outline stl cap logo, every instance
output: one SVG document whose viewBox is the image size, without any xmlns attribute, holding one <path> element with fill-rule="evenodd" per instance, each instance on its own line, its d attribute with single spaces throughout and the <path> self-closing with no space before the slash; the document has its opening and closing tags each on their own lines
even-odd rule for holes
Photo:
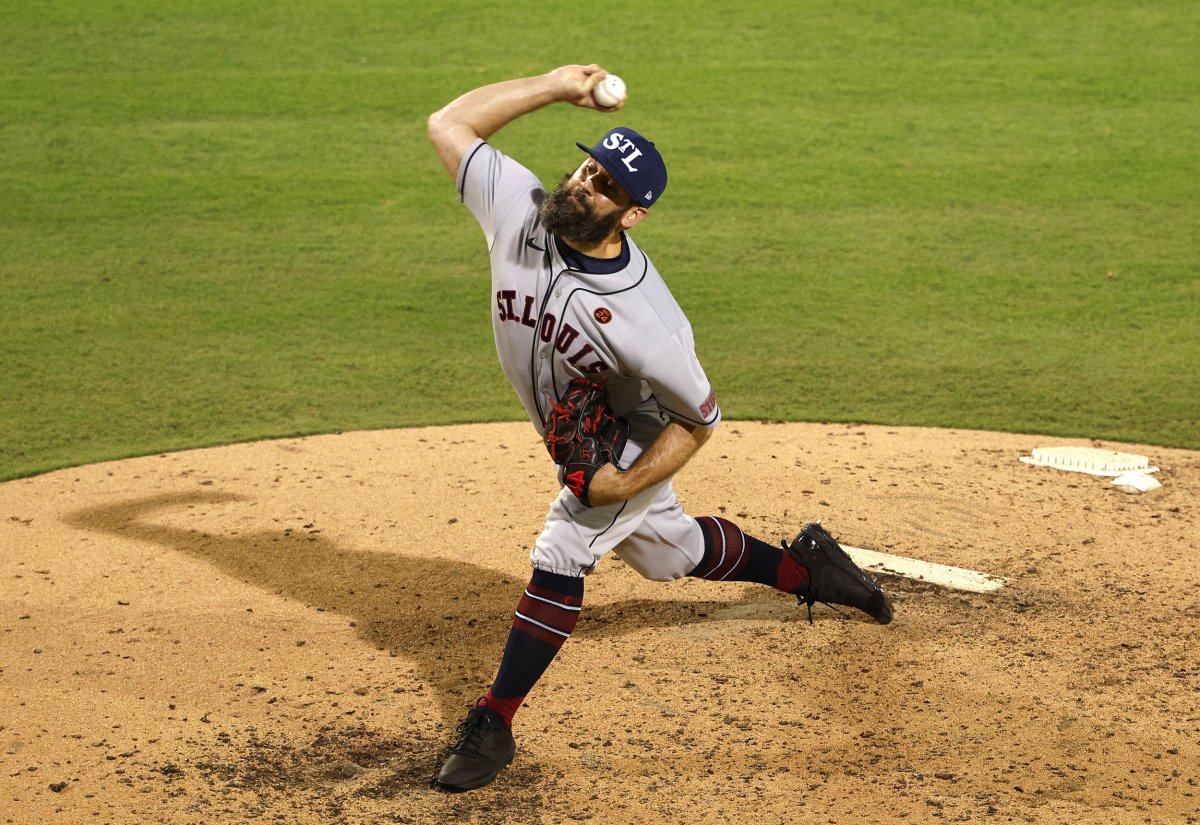
<svg viewBox="0 0 1200 825">
<path fill-rule="evenodd" d="M 612 319 L 612 314 L 610 310 L 604 307 L 600 307 L 593 312 L 594 316 L 597 321 L 602 324 L 608 324 Z"/>
</svg>

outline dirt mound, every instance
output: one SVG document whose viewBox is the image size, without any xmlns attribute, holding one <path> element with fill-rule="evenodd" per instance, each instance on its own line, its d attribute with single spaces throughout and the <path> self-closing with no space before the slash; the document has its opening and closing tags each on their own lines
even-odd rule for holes
<svg viewBox="0 0 1200 825">
<path fill-rule="evenodd" d="M 1096 445 L 1150 456 L 1164 487 L 1143 495 L 1127 495 L 1100 478 L 1028 466 L 1016 460 L 1036 446 L 1090 442 L 976 432 L 834 425 L 727 422 L 676 481 L 689 513 L 724 515 L 766 541 L 791 538 L 802 521 L 818 518 L 848 544 L 1004 575 L 1011 583 L 993 595 L 967 594 L 888 577 L 897 619 L 887 628 L 818 605 L 811 626 L 793 600 L 755 585 L 644 581 L 613 557 L 590 578 L 579 628 L 516 719 L 517 759 L 493 786 L 468 795 L 438 794 L 428 784 L 465 709 L 491 681 L 555 482 L 543 449 L 528 424 L 500 424 L 333 435 L 186 452 L 72 469 L 0 485 L 0 822 L 230 824 L 254 819 L 292 823 L 655 821 L 695 823 L 1007 821 L 1084 823 L 1200 821 L 1200 557 L 1197 553 L 1200 453 L 1134 445 Z"/>
</svg>

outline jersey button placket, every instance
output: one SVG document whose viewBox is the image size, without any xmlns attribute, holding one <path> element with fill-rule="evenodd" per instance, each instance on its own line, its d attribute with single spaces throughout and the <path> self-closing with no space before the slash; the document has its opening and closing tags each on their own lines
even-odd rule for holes
<svg viewBox="0 0 1200 825">
<path fill-rule="evenodd" d="M 543 318 L 539 317 L 539 324 L 535 334 L 539 336 L 538 343 L 538 357 L 537 378 L 538 388 L 547 409 L 553 408 L 557 401 L 554 391 L 553 356 L 554 338 L 562 317 L 562 299 L 563 291 L 562 280 L 570 275 L 568 270 L 561 270 L 552 293 L 552 299 L 547 302 L 546 312 L 553 314 L 555 327 L 550 332 L 550 341 L 541 340 Z"/>
</svg>

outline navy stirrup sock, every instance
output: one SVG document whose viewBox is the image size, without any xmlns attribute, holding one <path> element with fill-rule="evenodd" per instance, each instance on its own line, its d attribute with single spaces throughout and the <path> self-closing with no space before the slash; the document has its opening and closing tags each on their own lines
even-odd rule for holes
<svg viewBox="0 0 1200 825">
<path fill-rule="evenodd" d="M 513 717 L 529 692 L 548 667 L 562 645 L 574 630 L 580 613 L 584 589 L 584 578 L 565 576 L 535 569 L 530 581 L 518 605 L 495 682 L 478 703 L 497 711 L 511 727 Z"/>
</svg>

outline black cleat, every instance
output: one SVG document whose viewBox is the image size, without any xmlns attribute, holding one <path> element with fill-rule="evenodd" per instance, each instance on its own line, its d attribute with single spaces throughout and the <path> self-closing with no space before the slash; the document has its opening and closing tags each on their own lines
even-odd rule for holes
<svg viewBox="0 0 1200 825">
<path fill-rule="evenodd" d="M 890 623 L 893 615 L 888 599 L 878 584 L 859 568 L 832 537 L 819 523 L 805 524 L 791 545 L 783 544 L 784 551 L 795 561 L 809 570 L 810 582 L 808 596 L 798 596 L 800 602 L 808 605 L 810 624 L 812 620 L 811 605 L 816 602 L 849 606 L 864 611 L 882 625 Z"/>
<path fill-rule="evenodd" d="M 435 780 L 436 786 L 442 790 L 456 792 L 476 789 L 491 783 L 502 769 L 511 762 L 515 754 L 515 743 L 511 731 L 499 714 L 479 704 L 469 712 L 466 718 L 457 728 L 457 740 Z"/>
</svg>

